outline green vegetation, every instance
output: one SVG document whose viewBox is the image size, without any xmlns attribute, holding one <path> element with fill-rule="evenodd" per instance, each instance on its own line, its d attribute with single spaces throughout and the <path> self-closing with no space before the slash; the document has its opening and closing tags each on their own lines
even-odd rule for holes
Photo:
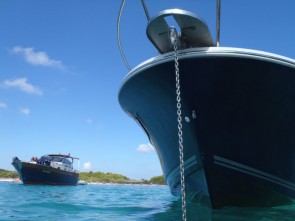
<svg viewBox="0 0 295 221">
<path fill-rule="evenodd" d="M 117 174 L 109 173 L 98 172 L 94 172 L 90 171 L 91 172 L 81 172 L 80 175 L 80 180 L 84 180 L 88 182 L 94 182 L 111 183 L 115 183 L 134 184 L 154 184 L 165 185 L 164 175 L 160 176 L 153 177 L 149 180 L 142 179 L 140 180 L 132 180 L 125 176 Z"/>
<path fill-rule="evenodd" d="M 165 185 L 166 183 L 163 175 L 161 176 L 157 176 L 153 177 L 149 180 L 142 179 L 140 180 L 132 180 L 125 176 L 118 174 L 111 173 L 95 172 L 89 171 L 91 172 L 81 172 L 80 175 L 80 180 L 83 180 L 89 182 L 113 183 L 136 184 L 154 184 Z M 18 176 L 17 172 L 13 171 L 9 171 L 2 169 L 0 169 L 0 178 L 18 178 Z"/>
<path fill-rule="evenodd" d="M 130 181 L 130 179 L 122 175 L 110 173 L 97 172 L 93 172 L 91 171 L 89 172 L 81 172 L 80 175 L 80 180 L 84 180 L 88 182 L 98 182 L 115 183 L 125 183 Z"/>
<path fill-rule="evenodd" d="M 4 170 L 5 169 L 0 169 L 0 178 L 18 178 L 18 176 L 17 172 Z"/>
<path fill-rule="evenodd" d="M 160 175 L 162 176 L 156 176 L 151 178 L 149 182 L 151 183 L 163 185 L 166 185 L 165 178 L 164 180 L 164 175 Z"/>
</svg>

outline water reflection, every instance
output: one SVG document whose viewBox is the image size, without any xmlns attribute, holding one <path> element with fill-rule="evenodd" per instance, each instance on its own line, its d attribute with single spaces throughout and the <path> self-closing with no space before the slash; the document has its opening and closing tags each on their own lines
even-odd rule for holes
<svg viewBox="0 0 295 221">
<path fill-rule="evenodd" d="M 194 203 L 187 203 L 187 220 L 200 221 L 295 221 L 295 204 L 291 205 L 277 207 L 267 208 L 240 208 L 236 207 L 226 208 L 214 210 L 199 205 Z M 177 201 L 172 202 L 167 206 L 166 211 L 159 213 L 155 214 L 152 216 L 142 220 L 176 221 L 182 220 L 181 201 L 177 199 Z"/>
</svg>

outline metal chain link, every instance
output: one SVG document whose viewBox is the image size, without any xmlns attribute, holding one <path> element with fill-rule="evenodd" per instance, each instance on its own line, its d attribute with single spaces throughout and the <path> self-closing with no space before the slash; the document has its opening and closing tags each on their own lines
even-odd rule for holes
<svg viewBox="0 0 295 221">
<path fill-rule="evenodd" d="M 183 139 L 182 122 L 181 101 L 180 85 L 178 55 L 177 47 L 178 43 L 178 37 L 176 29 L 174 27 L 170 27 L 169 30 L 169 37 L 172 45 L 173 45 L 175 57 L 175 65 L 176 85 L 176 95 L 177 107 L 178 135 L 179 148 L 180 166 L 180 170 L 181 186 L 182 206 L 182 215 L 183 221 L 186 221 L 186 208 L 185 185 L 184 166 L 184 162 Z"/>
</svg>

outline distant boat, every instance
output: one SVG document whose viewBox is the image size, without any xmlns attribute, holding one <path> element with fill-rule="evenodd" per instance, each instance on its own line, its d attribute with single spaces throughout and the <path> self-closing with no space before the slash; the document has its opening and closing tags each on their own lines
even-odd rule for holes
<svg viewBox="0 0 295 221">
<path fill-rule="evenodd" d="M 213 208 L 232 206 L 274 206 L 292 203 L 295 198 L 295 132 L 294 128 L 295 118 L 295 60 L 278 55 L 261 51 L 239 48 L 219 47 L 219 40 L 214 43 L 206 23 L 193 13 L 178 9 L 163 10 L 150 19 L 148 15 L 147 36 L 156 48 L 159 54 L 130 70 L 119 91 L 119 101 L 122 109 L 142 127 L 150 141 L 157 151 L 166 181 L 173 195 L 183 196 L 185 191 L 187 200 L 208 205 Z M 168 24 L 168 18 L 174 19 L 182 33 L 177 34 L 175 29 Z M 121 50 L 126 66 L 130 69 L 123 54 Z M 182 187 L 182 174 L 185 179 Z"/>
<path fill-rule="evenodd" d="M 33 157 L 30 162 L 25 162 L 20 160 L 16 157 L 13 158 L 12 164 L 16 170 L 19 176 L 21 181 L 25 184 L 34 184 L 57 185 L 78 185 L 79 175 L 78 171 L 74 170 L 73 165 L 74 160 L 79 158 L 73 157 L 69 155 L 57 154 L 49 154 L 42 156 L 39 160 L 37 157 Z"/>
</svg>

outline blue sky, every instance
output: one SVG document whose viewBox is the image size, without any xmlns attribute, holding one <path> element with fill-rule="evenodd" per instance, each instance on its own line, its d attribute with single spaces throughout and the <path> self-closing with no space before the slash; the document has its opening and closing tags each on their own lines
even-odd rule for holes
<svg viewBox="0 0 295 221">
<path fill-rule="evenodd" d="M 121 82 L 128 73 L 119 52 L 116 36 L 117 18 L 121 1 L 109 0 L 42 0 L 1 0 L 0 5 L 0 25 L 1 29 L 0 46 L 0 168 L 12 170 L 11 161 L 13 155 L 27 161 L 33 156 L 39 156 L 49 153 L 69 153 L 80 158 L 80 170 L 85 171 L 98 171 L 118 173 L 137 179 L 146 178 L 163 174 L 155 151 L 151 147 L 142 129 L 120 109 L 117 97 Z M 291 0 L 278 1 L 254 0 L 241 1 L 223 0 L 221 18 L 221 46 L 257 49 L 295 58 L 295 12 L 294 14 L 295 2 Z M 132 68 L 149 58 L 158 54 L 146 37 L 145 31 L 147 22 L 140 0 L 127 0 L 121 23 L 121 39 L 126 58 Z M 176 0 L 165 0 L 157 1 L 145 0 L 152 16 L 163 9 L 180 8 L 194 12 L 205 19 L 215 40 L 215 0 L 184 1 Z"/>
</svg>

